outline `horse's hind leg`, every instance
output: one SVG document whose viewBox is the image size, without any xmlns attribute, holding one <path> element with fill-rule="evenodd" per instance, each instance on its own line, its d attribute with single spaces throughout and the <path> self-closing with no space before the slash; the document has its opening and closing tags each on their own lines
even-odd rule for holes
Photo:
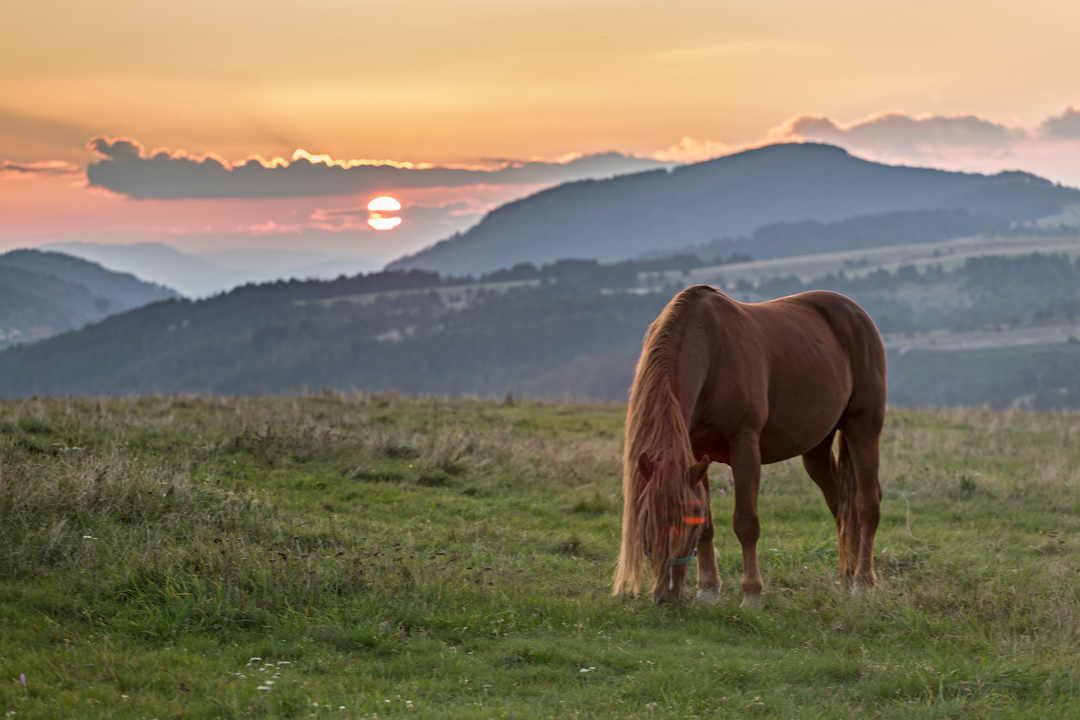
<svg viewBox="0 0 1080 720">
<path fill-rule="evenodd" d="M 848 520 L 841 511 L 841 495 L 843 491 L 839 469 L 833 450 L 835 431 L 829 434 L 820 444 L 802 456 L 803 465 L 807 473 L 820 488 L 836 524 L 838 540 L 840 573 L 842 581 L 849 583 L 853 581 L 859 550 L 859 536 L 857 530 L 846 532 L 845 524 Z"/>
<path fill-rule="evenodd" d="M 835 436 L 835 431 L 829 433 L 825 440 L 802 456 L 803 465 L 808 475 L 821 489 L 828 507 L 835 518 L 839 507 L 839 485 L 837 464 L 832 448 Z"/>
<path fill-rule="evenodd" d="M 757 506 L 761 467 L 759 439 L 756 434 L 745 433 L 731 446 L 730 461 L 733 475 L 735 498 L 733 517 L 733 529 L 741 544 L 743 559 L 743 572 L 741 584 L 743 592 L 742 607 L 756 607 L 761 605 L 761 593 L 763 585 L 757 561 L 756 547 L 760 533 L 760 527 Z"/>
<path fill-rule="evenodd" d="M 876 583 L 873 554 L 874 541 L 880 518 L 880 507 L 882 492 L 879 480 L 879 465 L 881 422 L 848 422 L 841 429 L 841 474 L 848 477 L 844 482 L 849 488 L 847 502 L 854 505 L 850 514 L 856 519 L 858 550 L 854 578 L 854 587 L 874 587 Z"/>
</svg>

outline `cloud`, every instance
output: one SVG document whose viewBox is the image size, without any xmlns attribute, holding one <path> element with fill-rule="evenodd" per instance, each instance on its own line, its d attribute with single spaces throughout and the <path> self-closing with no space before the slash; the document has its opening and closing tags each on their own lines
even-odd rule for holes
<svg viewBox="0 0 1080 720">
<path fill-rule="evenodd" d="M 193 156 L 183 151 L 157 149 L 149 152 L 135 139 L 97 136 L 86 145 L 98 159 L 87 167 L 88 184 L 138 199 L 275 198 L 332 196 L 406 188 L 457 187 L 481 184 L 522 184 L 555 183 L 588 178 L 603 177 L 669 166 L 673 163 L 612 153 L 578 157 L 566 162 L 531 161 L 521 162 L 502 161 L 493 169 L 442 167 L 389 161 L 341 160 L 297 150 L 290 159 L 253 157 L 234 163 L 213 155 Z"/>
<path fill-rule="evenodd" d="M 735 149 L 730 145 L 714 140 L 699 140 L 685 135 L 679 143 L 654 153 L 653 157 L 657 160 L 682 163 L 697 162 L 718 157 L 732 153 Z"/>
<path fill-rule="evenodd" d="M 5 160 L 0 163 L 0 174 L 31 175 L 45 175 L 68 174 L 76 172 L 79 168 L 73 163 L 62 161 L 40 161 L 27 163 Z"/>
<path fill-rule="evenodd" d="M 1021 169 L 1061 182 L 1080 185 L 1080 109 L 1068 106 L 1060 115 L 1052 116 L 1033 126 L 1003 123 L 971 115 L 909 115 L 896 111 L 880 113 L 849 123 L 843 123 L 825 116 L 806 114 L 796 116 L 769 132 L 765 142 L 813 141 L 837 145 L 860 157 L 883 162 L 931 166 L 951 170 L 986 172 Z"/>
<path fill-rule="evenodd" d="M 1042 135 L 1047 138 L 1080 139 L 1080 108 L 1070 107 L 1065 109 L 1061 115 L 1049 117 L 1040 125 L 1039 130 Z"/>
<path fill-rule="evenodd" d="M 800 139 L 840 144 L 852 151 L 904 157 L 923 156 L 934 156 L 953 149 L 961 148 L 997 154 L 1007 153 L 1014 142 L 1024 137 L 1026 132 L 1021 128 L 1013 128 L 971 115 L 947 116 L 933 115 L 909 116 L 899 112 L 886 112 L 845 125 L 827 117 L 812 115 L 798 115 L 770 133 L 770 137 L 779 140 Z"/>
</svg>

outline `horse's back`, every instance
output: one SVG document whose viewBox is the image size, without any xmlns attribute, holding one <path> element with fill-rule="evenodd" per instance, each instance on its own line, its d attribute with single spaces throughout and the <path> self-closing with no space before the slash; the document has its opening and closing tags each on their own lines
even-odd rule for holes
<svg viewBox="0 0 1080 720">
<path fill-rule="evenodd" d="M 807 305 L 811 306 L 825 317 L 838 341 L 848 354 L 854 372 L 864 382 L 874 381 L 884 398 L 886 374 L 886 357 L 883 343 L 879 331 L 869 314 L 853 300 L 839 293 L 828 291 L 811 291 L 802 294 Z"/>
<path fill-rule="evenodd" d="M 887 395 L 886 356 L 882 340 L 876 325 L 866 311 L 853 300 L 839 293 L 822 290 L 815 290 L 772 301 L 778 306 L 800 307 L 822 318 L 841 351 L 851 377 L 850 395 L 846 410 L 847 414 L 871 415 L 883 421 Z"/>
<path fill-rule="evenodd" d="M 697 338 L 710 358 L 706 363 L 690 363 L 705 370 L 706 377 L 690 386 L 696 405 L 691 423 L 692 435 L 731 438 L 743 427 L 755 427 L 760 434 L 763 460 L 773 462 L 800 454 L 819 443 L 850 411 L 883 416 L 885 404 L 885 357 L 881 340 L 873 321 L 853 300 L 831 291 L 812 291 L 761 303 L 740 303 L 711 288 L 700 286 L 688 289 L 684 300 L 701 311 L 693 325 L 707 331 Z M 686 360 L 701 354 L 684 347 Z M 726 440 L 716 443 L 719 449 L 728 445 Z"/>
</svg>

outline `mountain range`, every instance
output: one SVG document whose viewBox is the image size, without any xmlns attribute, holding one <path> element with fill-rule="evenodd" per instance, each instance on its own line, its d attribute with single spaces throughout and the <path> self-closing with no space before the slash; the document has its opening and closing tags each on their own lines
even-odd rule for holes
<svg viewBox="0 0 1080 720">
<path fill-rule="evenodd" d="M 543 264 L 563 258 L 589 258 L 610 263 L 705 244 L 731 247 L 731 252 L 746 252 L 746 238 L 765 227 L 810 222 L 824 224 L 862 218 L 866 227 L 861 242 L 869 248 L 879 244 L 872 227 L 874 217 L 930 213 L 923 226 L 937 225 L 936 213 L 959 213 L 969 219 L 954 229 L 959 235 L 974 234 L 993 228 L 1021 225 L 1059 214 L 1072 205 L 1080 205 L 1080 191 L 1026 173 L 1010 172 L 987 175 L 888 165 L 859 159 L 836 147 L 809 143 L 772 145 L 700 163 L 597 180 L 567 183 L 495 209 L 474 227 L 419 252 L 390 263 L 388 269 L 422 268 L 448 274 L 482 273 L 524 262 Z M 812 243 L 784 249 L 785 254 L 817 253 Z M 917 242 L 922 234 L 917 222 L 910 235 L 890 240 L 903 243 Z M 757 250 L 756 259 L 774 256 Z"/>
<path fill-rule="evenodd" d="M 345 258 L 333 258 L 306 251 L 257 250 L 253 249 L 228 250 L 199 254 L 182 252 L 164 243 L 109 244 L 75 241 L 48 244 L 42 248 L 89 260 L 121 273 L 128 273 L 173 288 L 187 297 L 204 297 L 227 291 L 241 285 L 293 278 L 316 278 L 327 279 L 373 270 L 372 263 Z"/>
<path fill-rule="evenodd" d="M 992 405 L 998 407 L 1080 407 L 1080 263 L 1063 254 L 1080 247 L 1080 237 L 1042 244 L 1047 251 L 1012 255 L 949 255 L 972 244 L 948 242 L 891 249 L 918 262 L 864 265 L 856 252 L 840 268 L 802 280 L 797 264 L 818 263 L 817 257 L 706 267 L 676 267 L 684 258 L 601 265 L 595 261 L 565 260 L 547 266 L 520 265 L 479 279 L 444 279 L 426 270 L 390 271 L 332 281 L 295 281 L 246 286 L 206 299 L 156 302 L 48 340 L 0 351 L 0 396 L 195 393 L 258 395 L 324 390 L 453 395 L 514 396 L 625 400 L 644 331 L 677 289 L 723 271 L 725 292 L 739 299 L 754 302 L 814 288 L 841 291 L 864 307 L 887 337 L 890 402 L 901 405 Z M 1039 249 L 1041 241 L 1020 238 L 1010 241 L 1014 250 Z M 791 275 L 767 272 L 777 261 L 790 265 Z M 982 350 L 962 349 L 975 336 Z"/>
<path fill-rule="evenodd" d="M 769 146 L 701 163 L 634 172 L 631 164 L 591 169 L 611 171 L 607 178 L 574 180 L 499 207 L 475 225 L 418 252 L 388 263 L 387 269 L 421 268 L 447 275 L 476 275 L 524 262 L 540 265 L 564 258 L 588 258 L 608 262 L 692 252 L 704 260 L 746 255 L 758 259 L 965 237 L 1004 235 L 1056 215 L 1072 225 L 1080 224 L 1080 192 L 1025 173 L 1009 172 L 991 176 L 885 165 L 855 158 L 840 148 L 812 143 Z M 315 253 L 302 241 L 295 250 L 259 248 L 198 253 L 182 252 L 163 243 L 109 244 L 64 241 L 43 248 L 76 256 L 168 286 L 191 298 L 210 296 L 245 284 L 287 279 L 329 279 L 377 269 L 370 259 Z"/>
<path fill-rule="evenodd" d="M 163 286 L 142 281 L 130 274 L 110 271 L 98 264 L 61 253 L 28 249 L 13 251 L 0 255 L 0 348 L 10 344 L 42 339 L 96 322 L 108 316 L 161 300 L 179 297 L 176 292 Z"/>
<path fill-rule="evenodd" d="M 893 401 L 909 404 L 982 404 L 1024 407 L 1080 407 L 1080 381 L 1074 372 L 1080 353 L 1080 263 L 1069 258 L 1080 245 L 1077 228 L 1053 227 L 1048 218 L 1067 218 L 1080 203 L 1080 192 L 1022 173 L 976 175 L 871 164 L 828 146 L 786 144 L 678 169 L 567 184 L 499 208 L 469 232 L 411 258 L 436 264 L 439 272 L 398 261 L 392 269 L 331 280 L 294 280 L 248 285 L 192 302 L 162 288 L 128 301 L 149 303 L 51 339 L 0 351 L 0 396 L 47 394 L 89 395 L 167 392 L 262 394 L 318 389 L 500 395 L 508 389 L 533 396 L 624 399 L 642 334 L 672 294 L 689 283 L 712 282 L 744 301 L 759 301 L 812 288 L 833 289 L 853 296 L 892 338 L 890 385 Z M 68 323 L 73 329 L 117 308 L 122 298 L 31 267 L 34 263 L 82 269 L 72 277 L 89 277 L 85 264 L 59 254 L 22 252 L 6 255 L 12 274 L 35 272 L 50 302 L 66 293 L 84 314 Z M 1006 333 L 1019 329 L 1056 333 L 1058 345 L 1046 351 L 1015 347 L 944 364 L 919 348 L 937 343 L 938 332 Z M 25 279 L 13 291 L 28 295 L 34 282 Z"/>
</svg>

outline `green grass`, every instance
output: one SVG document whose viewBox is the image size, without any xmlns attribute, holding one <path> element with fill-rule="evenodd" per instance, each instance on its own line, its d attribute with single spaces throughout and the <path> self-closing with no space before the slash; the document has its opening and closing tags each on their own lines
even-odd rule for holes
<svg viewBox="0 0 1080 720">
<path fill-rule="evenodd" d="M 719 717 L 1071 718 L 1080 699 L 1080 414 L 962 411 L 891 412 L 883 445 L 884 509 L 876 550 L 881 588 L 855 598 L 838 587 L 832 518 L 796 461 L 766 468 L 761 497 L 764 609 L 739 609 L 739 547 L 728 527 L 733 498 L 726 468 L 713 466 L 719 561 L 725 585 L 720 602 L 709 607 L 609 597 L 620 526 L 619 459 L 624 408 L 619 406 L 330 395 L 255 399 L 178 398 L 3 401 L 0 405 L 0 711 L 16 718 Z"/>
</svg>

